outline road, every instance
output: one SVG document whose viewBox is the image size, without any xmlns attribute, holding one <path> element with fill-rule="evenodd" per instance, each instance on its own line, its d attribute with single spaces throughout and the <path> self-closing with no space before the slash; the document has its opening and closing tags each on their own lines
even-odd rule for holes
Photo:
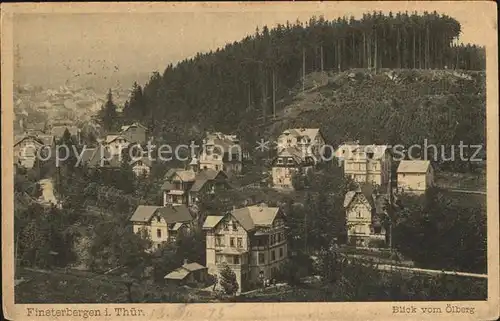
<svg viewBox="0 0 500 321">
<path fill-rule="evenodd" d="M 458 276 L 462 276 L 479 278 L 483 278 L 487 279 L 489 277 L 485 274 L 479 274 L 464 272 L 449 271 L 441 270 L 432 270 L 428 269 L 414 268 L 399 266 L 383 264 L 376 265 L 379 270 L 386 271 L 396 270 L 401 271 L 413 272 L 427 274 L 432 274 L 437 275 L 441 274 Z"/>
<path fill-rule="evenodd" d="M 471 190 L 455 189 L 448 189 L 448 191 L 458 193 L 473 194 L 486 195 L 488 194 L 484 191 Z"/>
<path fill-rule="evenodd" d="M 58 203 L 57 199 L 54 194 L 54 187 L 53 183 L 51 179 L 43 179 L 39 181 L 40 186 L 42 190 L 41 202 L 44 204 L 52 204 L 57 205 Z"/>
</svg>

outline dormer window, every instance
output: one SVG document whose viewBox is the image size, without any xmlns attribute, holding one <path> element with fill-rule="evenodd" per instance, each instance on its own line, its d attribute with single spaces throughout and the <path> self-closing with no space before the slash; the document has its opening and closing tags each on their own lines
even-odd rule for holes
<svg viewBox="0 0 500 321">
<path fill-rule="evenodd" d="M 232 221 L 232 227 L 233 231 L 237 231 L 238 230 L 237 223 L 234 221 Z"/>
<path fill-rule="evenodd" d="M 159 224 L 161 222 L 161 218 L 158 216 L 157 215 L 156 219 Z"/>
<path fill-rule="evenodd" d="M 282 158 L 278 158 L 277 163 L 279 165 L 283 165 L 284 163 L 283 159 Z"/>
<path fill-rule="evenodd" d="M 368 152 L 367 155 L 368 158 L 371 159 L 373 158 L 374 154 L 373 152 Z"/>
</svg>

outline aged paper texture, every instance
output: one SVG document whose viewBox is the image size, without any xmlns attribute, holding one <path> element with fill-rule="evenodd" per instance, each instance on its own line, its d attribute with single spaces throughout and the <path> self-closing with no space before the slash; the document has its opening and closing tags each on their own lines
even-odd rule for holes
<svg viewBox="0 0 500 321">
<path fill-rule="evenodd" d="M 493 320 L 499 317 L 498 102 L 498 56 L 496 7 L 494 2 L 359 2 L 143 3 L 102 3 L 2 4 L 1 49 L 2 79 L 2 292 L 4 317 L 15 320 L 154 320 L 320 320 L 415 319 Z"/>
</svg>

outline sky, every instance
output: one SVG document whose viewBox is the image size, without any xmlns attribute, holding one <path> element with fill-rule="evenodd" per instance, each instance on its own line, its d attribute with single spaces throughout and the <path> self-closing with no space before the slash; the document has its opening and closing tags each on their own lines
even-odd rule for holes
<svg viewBox="0 0 500 321">
<path fill-rule="evenodd" d="M 92 82 L 97 79 L 115 82 L 120 79 L 125 87 L 130 86 L 133 79 L 144 80 L 153 71 L 163 71 L 168 64 L 193 56 L 198 52 L 206 52 L 223 46 L 227 43 L 240 40 L 265 25 L 271 27 L 279 23 L 306 21 L 311 17 L 323 15 L 327 20 L 343 16 L 361 17 L 363 13 L 379 9 L 384 13 L 402 11 L 437 11 L 455 18 L 462 24 L 461 42 L 483 45 L 490 41 L 482 36 L 481 30 L 497 23 L 489 20 L 471 3 L 443 3 L 438 6 L 431 3 L 392 3 L 388 6 L 374 7 L 373 3 L 354 3 L 288 4 L 264 5 L 256 3 L 252 5 L 237 5 L 223 4 L 218 7 L 210 6 L 177 5 L 174 9 L 144 10 L 117 12 L 116 6 L 110 10 L 88 10 L 84 13 L 55 12 L 51 13 L 16 13 L 13 22 L 14 48 L 18 48 L 14 72 L 16 82 L 51 87 L 78 81 Z"/>
</svg>

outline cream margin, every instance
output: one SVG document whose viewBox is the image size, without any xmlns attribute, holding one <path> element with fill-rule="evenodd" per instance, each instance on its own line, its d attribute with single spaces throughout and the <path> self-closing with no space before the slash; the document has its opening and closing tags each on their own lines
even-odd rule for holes
<svg viewBox="0 0 500 321">
<path fill-rule="evenodd" d="M 242 3 L 70 3 L 51 3 L 1 4 L 1 28 L 2 130 L 2 282 L 3 311 L 6 319 L 28 320 L 26 307 L 51 308 L 70 308 L 112 310 L 116 307 L 141 308 L 146 312 L 146 317 L 127 317 L 128 320 L 160 319 L 191 320 L 370 320 L 374 319 L 429 320 L 448 318 L 456 320 L 496 320 L 499 316 L 499 242 L 498 165 L 498 56 L 496 3 L 492 1 L 437 1 L 397 2 L 383 1 L 359 2 Z M 487 151 L 488 261 L 488 301 L 470 302 L 393 302 L 325 303 L 236 303 L 204 304 L 21 304 L 14 304 L 13 223 L 13 165 L 12 161 L 13 131 L 13 13 L 87 13 L 146 12 L 239 12 L 243 11 L 266 12 L 318 12 L 335 11 L 349 16 L 354 9 L 370 12 L 375 10 L 410 11 L 417 10 L 438 11 L 442 10 L 452 17 L 454 12 L 482 16 L 481 23 L 474 26 L 474 32 L 478 38 L 489 39 L 486 44 L 487 50 Z M 392 314 L 392 305 L 402 305 L 419 307 L 439 307 L 444 310 L 447 303 L 452 303 L 475 307 L 476 314 Z M 102 320 L 121 320 L 121 317 L 101 317 Z"/>
</svg>

